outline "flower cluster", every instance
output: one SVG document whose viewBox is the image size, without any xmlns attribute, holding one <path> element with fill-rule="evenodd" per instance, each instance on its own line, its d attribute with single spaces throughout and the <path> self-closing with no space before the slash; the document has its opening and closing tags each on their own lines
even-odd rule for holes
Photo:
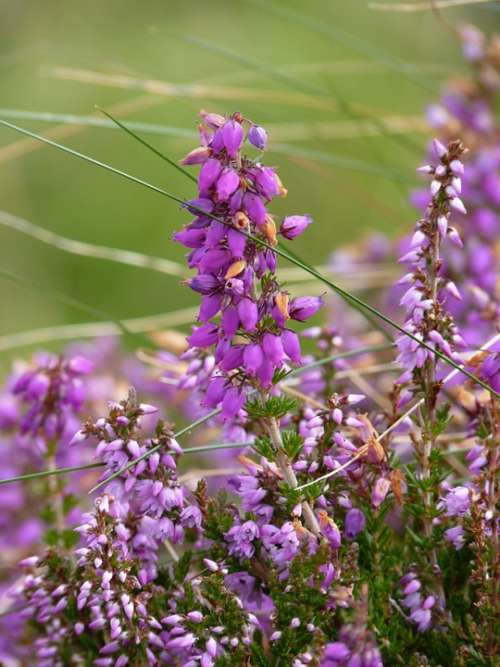
<svg viewBox="0 0 500 667">
<path fill-rule="evenodd" d="M 401 593 L 403 595 L 402 604 L 408 611 L 410 620 L 417 626 L 419 632 L 425 632 L 431 626 L 432 610 L 437 602 L 433 594 L 422 597 L 422 584 L 417 575 L 414 571 L 410 571 L 402 577 L 400 581 Z"/>
<path fill-rule="evenodd" d="M 158 409 L 147 404 L 136 404 L 134 390 L 126 401 L 111 404 L 108 417 L 89 422 L 73 436 L 72 445 L 91 438 L 97 442 L 96 455 L 105 465 L 103 478 L 113 477 L 105 486 L 106 493 L 113 498 L 110 513 L 118 523 L 118 527 L 128 544 L 128 550 L 141 561 L 142 565 L 139 575 L 142 581 L 152 580 L 156 575 L 155 562 L 158 556 L 158 546 L 166 540 L 175 543 L 183 541 L 184 528 L 198 528 L 201 522 L 201 515 L 198 509 L 187 502 L 185 491 L 178 482 L 176 470 L 176 458 L 182 450 L 174 438 L 168 424 L 159 419 L 150 438 L 143 433 L 142 422 L 147 416 L 156 413 Z M 122 473 L 115 477 L 112 476 L 123 469 Z"/>
<path fill-rule="evenodd" d="M 187 502 L 186 493 L 177 480 L 175 458 L 181 450 L 164 422 L 158 421 L 152 438 L 141 436 L 141 419 L 158 411 L 148 404 L 137 404 L 133 391 L 128 400 L 111 404 L 108 417 L 87 423 L 73 437 L 73 445 L 89 438 L 96 439 L 96 455 L 105 465 L 105 478 L 147 453 L 150 448 L 158 449 L 106 484 L 104 494 L 96 500 L 94 510 L 83 517 L 84 522 L 75 529 L 81 535 L 81 543 L 75 553 L 77 561 L 75 570 L 67 559 L 49 551 L 43 559 L 36 557 L 25 559 L 20 565 L 31 570 L 14 594 L 25 618 L 45 628 L 33 645 L 41 667 L 55 667 L 61 664 L 68 646 L 74 646 L 74 657 L 85 661 L 89 635 L 94 636 L 99 648 L 94 664 L 100 667 L 144 664 L 153 665 L 182 659 L 182 664 L 214 665 L 215 657 L 250 640 L 255 621 L 240 610 L 230 593 L 226 592 L 226 613 L 241 617 L 242 636 L 225 637 L 222 625 L 209 626 L 213 612 L 203 597 L 202 583 L 193 578 L 192 586 L 199 598 L 196 606 L 186 590 L 171 586 L 172 600 L 167 604 L 168 591 L 160 584 L 156 565 L 163 543 L 183 543 L 185 530 L 194 541 L 203 516 L 197 506 Z M 185 605 L 192 606 L 191 612 L 179 613 Z M 223 574 L 219 573 L 217 584 L 221 587 Z M 202 611 L 205 605 L 207 619 Z"/>
<path fill-rule="evenodd" d="M 428 349 L 421 346 L 419 340 L 453 358 L 455 347 L 462 345 L 462 340 L 450 315 L 444 310 L 441 295 L 446 290 L 459 300 L 461 297 L 455 284 L 450 280 L 441 276 L 441 264 L 440 251 L 442 238 L 460 242 L 456 229 L 449 225 L 450 212 L 453 209 L 465 214 L 466 210 L 459 196 L 461 189 L 461 176 L 465 170 L 459 157 L 464 153 L 464 149 L 459 141 L 451 142 L 447 148 L 434 139 L 434 148 L 438 162 L 434 165 L 426 165 L 419 170 L 433 177 L 430 186 L 432 196 L 431 201 L 427 208 L 425 217 L 419 221 L 411 241 L 411 250 L 402 257 L 399 261 L 410 264 L 411 270 L 399 282 L 410 286 L 401 299 L 401 304 L 406 308 L 407 314 L 405 329 L 413 334 L 418 341 L 403 335 L 399 337 L 397 342 L 400 353 L 398 359 L 407 372 L 412 372 L 416 369 L 422 369 L 428 360 L 433 358 L 433 353 Z"/>
<path fill-rule="evenodd" d="M 11 394 L 20 398 L 18 421 L 20 434 L 34 440 L 41 454 L 45 454 L 50 442 L 63 438 L 74 431 L 79 419 L 76 415 L 81 409 L 85 400 L 85 393 L 82 377 L 90 373 L 92 369 L 91 361 L 81 356 L 76 356 L 67 360 L 47 355 L 39 357 L 37 367 L 23 372 L 11 381 Z M 4 403 L 4 410 L 13 403 L 6 397 Z M 10 422 L 16 421 L 12 414 Z"/>
<path fill-rule="evenodd" d="M 285 362 L 300 363 L 301 357 L 298 336 L 286 326 L 289 319 L 303 322 L 316 313 L 323 301 L 317 297 L 300 297 L 292 299 L 275 278 L 276 256 L 272 249 L 278 243 L 278 234 L 291 240 L 303 232 L 312 220 L 307 216 L 291 216 L 283 219 L 278 232 L 274 218 L 266 208 L 274 197 L 286 195 L 286 191 L 274 169 L 246 156 L 242 151 L 245 135 L 248 142 L 261 151 L 266 147 L 266 132 L 237 113 L 227 118 L 211 113 L 203 113 L 200 133 L 202 146 L 189 153 L 183 160 L 183 164 L 202 164 L 198 179 L 199 197 L 186 203 L 187 209 L 197 217 L 176 235 L 174 239 L 191 249 L 187 263 L 198 272 L 187 284 L 203 296 L 198 318 L 201 322 L 188 339 L 190 346 L 202 352 L 215 345 L 214 361 L 215 369 L 209 382 L 205 400 L 206 406 L 213 407 L 221 403 L 224 417 L 233 418 L 244 405 L 249 377 L 254 384 L 266 389 L 270 387 L 275 374 Z"/>
</svg>

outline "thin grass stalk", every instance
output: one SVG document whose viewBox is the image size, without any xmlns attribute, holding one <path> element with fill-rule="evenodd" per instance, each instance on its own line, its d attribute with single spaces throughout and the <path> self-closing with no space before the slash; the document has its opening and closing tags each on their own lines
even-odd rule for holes
<svg viewBox="0 0 500 667">
<path fill-rule="evenodd" d="M 153 270 L 164 274 L 182 277 L 187 277 L 188 273 L 184 266 L 170 260 L 159 257 L 155 257 L 132 251 L 92 244 L 67 238 L 32 223 L 22 218 L 0 210 L 0 225 L 13 229 L 54 247 L 69 253 L 98 259 L 103 259 L 141 268 Z"/>
</svg>

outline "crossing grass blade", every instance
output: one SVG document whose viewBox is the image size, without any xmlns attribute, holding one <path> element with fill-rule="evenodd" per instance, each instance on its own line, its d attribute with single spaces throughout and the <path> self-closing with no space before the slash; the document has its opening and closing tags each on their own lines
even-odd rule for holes
<svg viewBox="0 0 500 667">
<path fill-rule="evenodd" d="M 297 158 L 302 158 L 313 161 L 328 164 L 335 167 L 367 173 L 376 176 L 385 178 L 397 184 L 403 183 L 414 184 L 414 179 L 390 169 L 373 163 L 316 149 L 296 146 L 281 142 L 276 144 L 271 144 L 268 152 L 281 154 Z"/>
<path fill-rule="evenodd" d="M 77 472 L 101 468 L 106 465 L 102 462 L 96 462 L 77 466 L 58 468 L 34 472 L 8 478 L 0 479 L 0 486 L 11 483 L 29 481 L 35 479 L 42 479 L 51 476 L 57 476 Z M 241 449 L 248 445 L 244 443 L 222 443 L 220 444 L 208 445 L 184 449 L 183 454 L 211 452 L 209 451 L 232 449 Z"/>
<path fill-rule="evenodd" d="M 65 113 L 60 113 L 41 111 L 25 110 L 9 108 L 0 108 L 0 117 L 13 120 L 25 120 L 41 122 L 110 129 L 119 129 L 116 124 L 103 118 L 92 115 L 80 115 Z M 195 131 L 175 126 L 160 124 L 137 121 L 127 121 L 127 127 L 142 132 L 188 140 L 190 141 L 196 139 L 198 135 Z"/>
<path fill-rule="evenodd" d="M 107 484 L 131 468 L 157 451 L 164 445 L 158 444 L 134 460 L 94 486 L 88 493 L 92 493 L 103 486 Z M 216 408 L 205 415 L 174 434 L 174 439 L 178 439 L 187 433 L 210 420 L 211 419 L 221 413 L 221 408 Z"/>
<path fill-rule="evenodd" d="M 123 129 L 130 134 L 139 132 L 156 136 L 163 136 L 189 140 L 197 140 L 198 136 L 196 132 L 179 127 L 138 121 L 127 121 L 126 126 L 114 117 L 112 121 L 92 116 L 85 116 L 70 114 L 21 110 L 6 108 L 0 108 L 0 117 L 5 119 L 22 120 L 28 120 L 114 130 Z M 374 163 L 337 154 L 330 151 L 326 152 L 321 150 L 295 146 L 281 142 L 270 144 L 269 153 L 275 153 L 295 158 L 302 158 L 315 162 L 323 163 L 339 168 L 373 175 L 397 183 L 409 183 L 414 184 L 414 180 L 405 175 Z M 162 154 L 163 158 L 171 164 L 169 158 Z M 106 111 L 107 116 L 111 117 L 110 112 Z"/>
<path fill-rule="evenodd" d="M 169 158 L 132 130 L 105 110 L 96 105 L 96 108 L 106 116 L 121 129 L 131 136 L 137 141 L 146 147 L 170 165 L 192 181 L 196 183 L 196 178 L 190 173 L 182 167 L 175 161 Z"/>
<path fill-rule="evenodd" d="M 438 358 L 462 373 L 477 384 L 487 390 L 495 397 L 500 398 L 500 394 L 495 391 L 485 382 L 458 364 L 446 355 L 430 346 L 374 307 L 342 288 L 325 277 L 314 268 L 309 266 L 300 260 L 293 257 L 279 247 L 273 247 L 265 241 L 247 232 L 239 230 L 242 234 L 257 244 L 282 257 L 312 275 L 335 292 L 358 306 L 426 349 Z M 0 120 L 0 124 L 26 135 L 48 144 L 94 165 L 110 171 L 166 197 L 186 207 L 187 202 L 181 198 L 141 179 L 84 154 L 17 126 L 4 120 Z M 223 224 L 229 223 L 190 204 L 190 208 L 205 216 Z"/>
<path fill-rule="evenodd" d="M 422 155 L 422 148 L 407 137 L 392 134 L 376 114 L 360 113 L 335 89 L 331 92 L 308 82 L 305 82 L 264 63 L 246 57 L 223 46 L 194 37 L 184 36 L 187 41 L 231 61 L 239 62 L 291 87 L 299 91 L 319 95 L 323 98 L 333 99 L 340 109 L 350 118 L 360 126 L 368 117 L 378 129 L 383 136 L 414 154 Z M 377 163 L 383 163 L 385 159 L 376 143 L 368 142 L 367 146 L 369 147 Z M 395 185 L 399 189 L 400 195 L 404 198 L 405 194 L 399 181 L 395 181 Z"/>
<path fill-rule="evenodd" d="M 123 124 L 108 113 L 104 112 L 107 116 L 121 128 L 125 130 L 130 136 L 153 152 L 169 164 L 178 167 L 176 163 L 134 132 L 127 129 Z M 391 338 L 386 331 L 372 316 L 362 309 L 347 296 L 341 297 L 352 307 L 356 309 L 364 317 L 390 341 Z M 277 246 L 285 251 L 288 255 L 301 262 L 305 266 L 310 266 L 290 249 L 284 249 L 282 241 L 280 241 Z M 196 183 L 197 181 L 190 173 L 183 169 L 180 171 Z"/>
</svg>

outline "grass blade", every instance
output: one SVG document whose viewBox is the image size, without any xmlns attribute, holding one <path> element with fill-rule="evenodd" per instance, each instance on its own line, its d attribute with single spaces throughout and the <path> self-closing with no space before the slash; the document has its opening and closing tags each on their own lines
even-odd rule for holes
<svg viewBox="0 0 500 667">
<path fill-rule="evenodd" d="M 294 264 L 315 277 L 321 282 L 343 297 L 348 299 L 355 304 L 409 338 L 455 369 L 460 371 L 470 379 L 489 391 L 494 396 L 500 398 L 500 394 L 496 392 L 485 382 L 459 365 L 446 355 L 435 349 L 406 330 L 400 325 L 374 307 L 355 296 L 326 278 L 313 267 L 309 266 L 300 260 L 293 257 L 278 247 L 274 247 L 263 240 L 245 232 L 239 232 L 261 246 L 264 247 Z M 143 180 L 88 156 L 3 120 L 0 120 L 0 124 L 32 137 L 90 163 L 112 172 L 168 198 L 182 205 L 187 204 L 183 199 Z M 198 212 L 223 224 L 227 223 L 213 215 L 198 208 Z M 190 205 L 192 209 L 196 210 L 196 206 Z"/>
<path fill-rule="evenodd" d="M 116 124 L 103 118 L 91 115 L 84 116 L 72 114 L 25 110 L 6 108 L 0 108 L 0 117 L 16 120 L 30 120 L 51 123 L 56 123 L 86 127 L 91 127 L 111 129 L 118 129 Z M 128 121 L 127 127 L 141 132 L 172 137 L 189 140 L 197 139 L 198 134 L 194 131 L 174 126 L 136 121 Z"/>
<path fill-rule="evenodd" d="M 375 352 L 391 349 L 393 344 L 381 344 L 338 353 L 329 356 L 293 370 L 285 377 L 290 378 L 295 377 L 309 370 L 338 360 Z M 103 467 L 104 463 L 83 464 L 85 465 L 37 472 L 0 480 L 0 485 L 53 475 L 64 474 L 94 468 Z M 204 452 L 222 449 L 240 448 L 248 446 L 244 443 L 224 443 L 213 445 L 206 445 L 184 449 L 182 454 Z M 421 401 L 415 404 L 401 417 L 388 428 L 379 438 L 381 440 L 420 405 Z M 500 337 L 499 333 L 480 348 L 484 350 L 489 349 Z M 178 436 L 204 422 L 198 420 L 179 432 Z M 444 379 L 446 383 L 458 372 L 455 370 Z M 304 488 L 320 480 L 318 479 L 300 488 Z M 130 465 L 134 465 L 142 459 L 137 459 Z M 128 468 L 124 467 L 119 472 L 119 475 Z M 154 452 L 150 451 L 146 453 L 147 457 Z M 211 412 L 209 416 L 215 416 Z M 214 413 L 220 412 L 217 409 Z"/>
<path fill-rule="evenodd" d="M 164 445 L 158 444 L 131 462 L 94 486 L 89 492 L 91 494 L 114 479 L 118 477 L 141 461 L 147 458 L 158 450 Z M 206 415 L 193 422 L 173 435 L 174 439 L 177 439 L 194 429 L 221 413 L 221 408 L 218 408 L 211 411 Z"/>
<path fill-rule="evenodd" d="M 414 184 L 414 180 L 406 176 L 384 167 L 357 159 L 338 155 L 328 152 L 302 147 L 298 148 L 289 144 L 279 143 L 270 145 L 269 152 L 292 156 L 293 157 L 303 158 L 325 163 L 340 168 L 363 172 L 378 176 L 387 178 L 397 183 L 410 183 Z"/>
<path fill-rule="evenodd" d="M 37 479 L 49 477 L 49 476 L 69 474 L 69 473 L 93 469 L 103 467 L 104 463 L 96 462 L 98 463 L 93 463 L 76 466 L 62 468 L 58 468 L 29 473 L 8 478 L 0 479 L 0 485 Z"/>
<path fill-rule="evenodd" d="M 152 270 L 166 274 L 185 278 L 188 274 L 187 270 L 182 265 L 163 258 L 150 256 L 132 251 L 97 245 L 66 238 L 7 212 L 0 210 L 0 225 L 16 230 L 51 246 L 76 255 L 108 260 L 128 265 Z"/>
<path fill-rule="evenodd" d="M 23 278 L 6 270 L 0 269 L 0 277 L 4 278 L 22 287 L 41 292 L 46 296 L 71 306 L 86 313 L 98 316 L 109 318 L 121 331 L 123 335 L 134 337 L 139 335 L 131 332 L 123 322 L 115 318 L 104 311 L 97 309 L 71 297 L 47 288 L 32 284 Z"/>
<path fill-rule="evenodd" d="M 105 466 L 103 461 L 76 466 L 39 471 L 3 479 L 0 479 L 0 486 L 11 483 L 27 481 L 34 479 L 38 479 L 56 475 L 61 475 L 88 470 L 101 468 Z M 198 453 L 226 449 L 233 449 L 242 448 L 249 445 L 243 443 L 222 443 L 220 444 L 208 445 L 184 449 L 182 454 Z"/>
<path fill-rule="evenodd" d="M 382 326 L 367 313 L 348 297 L 342 296 L 345 301 L 363 315 L 370 323 L 374 327 L 381 331 L 384 336 L 390 340 L 391 338 Z M 119 121 L 115 121 L 131 136 L 170 164 L 177 166 L 174 162 L 136 134 L 127 130 Z M 306 262 L 298 257 L 293 251 L 286 249 L 287 254 L 291 257 L 301 262 L 305 266 L 310 266 Z M 180 170 L 195 181 L 193 182 L 198 182 L 185 169 Z M 284 249 L 281 240 L 278 244 L 278 248 Z M 110 115 L 109 117 L 114 120 Z"/>
<path fill-rule="evenodd" d="M 136 121 L 128 121 L 126 126 L 115 119 L 110 121 L 92 116 L 86 116 L 46 112 L 28 111 L 12 109 L 0 109 L 0 117 L 14 119 L 29 120 L 78 126 L 108 129 L 125 129 L 130 135 L 138 132 L 159 136 L 168 136 L 182 139 L 197 140 L 198 136 L 196 132 L 179 127 Z M 316 162 L 328 164 L 334 167 L 371 174 L 397 183 L 406 182 L 414 184 L 414 180 L 396 171 L 365 161 L 315 149 L 301 148 L 281 142 L 270 144 L 269 152 L 299 158 L 303 158 Z M 388 116 L 387 121 L 383 121 L 387 133 L 401 133 L 413 130 L 420 131 L 418 127 L 413 128 L 414 118 L 400 119 L 399 125 L 395 123 L 394 118 Z M 373 136 L 374 131 L 381 132 L 372 124 L 373 128 L 363 124 L 357 136 Z M 169 158 L 162 154 L 163 159 L 171 164 Z M 345 138 L 353 138 L 352 133 Z M 107 115 L 111 117 L 108 110 Z M 141 143 L 146 143 L 143 139 Z"/>
<path fill-rule="evenodd" d="M 100 107 L 96 105 L 96 108 L 109 118 L 112 122 L 135 139 L 137 141 L 146 147 L 170 165 L 192 181 L 196 183 L 197 179 L 189 172 L 179 165 L 176 161 L 172 160 L 146 141 L 109 113 Z"/>
<path fill-rule="evenodd" d="M 112 321 L 99 321 L 42 328 L 15 333 L 0 337 L 0 352 L 20 347 L 50 342 L 56 340 L 69 340 L 79 338 L 91 338 L 117 336 L 124 334 Z M 190 307 L 167 313 L 123 320 L 123 324 L 134 334 L 156 331 L 161 328 L 189 324 L 196 316 L 198 309 L 194 307 Z"/>
<path fill-rule="evenodd" d="M 390 349 L 393 345 L 382 344 L 334 354 L 291 371 L 287 376 L 287 378 L 295 377 L 313 368 L 327 364 L 339 359 L 343 359 L 373 352 Z M 19 481 L 23 481 L 52 475 L 65 474 L 93 468 L 103 467 L 105 464 L 99 462 L 85 465 L 41 471 L 4 479 L 0 479 L 0 485 Z M 223 444 L 205 445 L 183 449 L 183 454 L 206 452 L 224 449 L 241 448 L 248 446 L 246 443 L 221 443 Z M 198 420 L 176 434 L 177 437 L 201 424 L 203 422 Z M 135 465 L 141 459 L 136 459 L 131 465 Z M 146 453 L 149 455 L 154 452 L 150 451 Z M 120 472 L 122 472 L 127 468 L 123 468 Z"/>
</svg>

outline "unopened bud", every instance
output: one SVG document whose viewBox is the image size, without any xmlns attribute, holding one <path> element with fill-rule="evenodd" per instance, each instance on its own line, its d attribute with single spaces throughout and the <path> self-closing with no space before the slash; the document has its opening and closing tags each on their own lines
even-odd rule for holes
<svg viewBox="0 0 500 667">
<path fill-rule="evenodd" d="M 225 280 L 230 280 L 228 279 L 234 278 L 238 275 L 245 269 L 247 264 L 245 260 L 238 260 L 231 264 L 226 273 L 224 277 Z"/>
<path fill-rule="evenodd" d="M 279 193 L 278 196 L 283 198 L 287 196 L 288 192 L 288 191 L 284 186 L 281 180 L 277 174 L 275 175 L 278 186 Z"/>
<path fill-rule="evenodd" d="M 277 245 L 277 233 L 276 226 L 273 219 L 270 215 L 266 215 L 264 225 L 260 228 L 270 245 L 274 246 Z"/>
<path fill-rule="evenodd" d="M 279 292 L 275 298 L 275 303 L 279 311 L 285 319 L 290 319 L 289 310 L 288 311 L 289 301 L 289 295 L 284 292 Z"/>
</svg>

